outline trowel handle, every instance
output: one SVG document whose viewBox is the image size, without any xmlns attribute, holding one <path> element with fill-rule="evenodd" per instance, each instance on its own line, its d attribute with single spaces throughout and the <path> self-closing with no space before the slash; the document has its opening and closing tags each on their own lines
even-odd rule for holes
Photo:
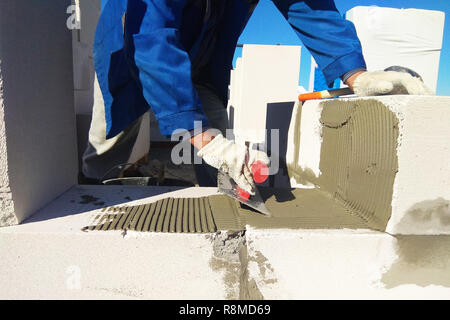
<svg viewBox="0 0 450 320">
<path fill-rule="evenodd" d="M 349 95 L 354 94 L 352 90 L 350 88 L 346 87 L 346 88 L 327 90 L 320 91 L 302 94 L 299 95 L 298 98 L 300 102 L 306 101 L 308 100 L 321 99 L 340 96 Z"/>
<path fill-rule="evenodd" d="M 256 161 L 251 165 L 251 169 L 253 176 L 254 181 L 257 183 L 262 183 L 266 181 L 269 175 L 269 168 L 264 163 L 260 161 Z"/>
<path fill-rule="evenodd" d="M 251 165 L 251 169 L 255 183 L 262 183 L 266 181 L 269 175 L 269 168 L 264 163 L 260 161 L 257 161 Z M 238 186 L 237 185 L 237 190 L 239 194 L 237 196 L 241 198 L 244 201 L 249 199 L 250 198 L 250 194 L 248 193 Z"/>
<path fill-rule="evenodd" d="M 247 202 L 248 199 L 249 201 L 250 195 L 250 194 L 238 186 L 237 185 L 237 190 L 238 194 L 236 196 L 241 199 L 241 201 Z"/>
</svg>

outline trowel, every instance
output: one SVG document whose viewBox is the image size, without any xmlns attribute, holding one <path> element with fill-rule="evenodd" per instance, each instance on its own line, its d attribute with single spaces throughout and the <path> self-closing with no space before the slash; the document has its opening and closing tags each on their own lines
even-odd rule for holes
<svg viewBox="0 0 450 320">
<path fill-rule="evenodd" d="M 267 209 L 257 187 L 255 185 L 255 194 L 251 195 L 239 187 L 231 177 L 223 172 L 219 170 L 217 179 L 219 192 L 239 201 L 239 202 L 248 206 L 267 216 L 271 215 Z M 263 163 L 258 161 L 251 165 L 251 169 L 255 183 L 263 183 L 268 177 L 268 167 Z"/>
</svg>

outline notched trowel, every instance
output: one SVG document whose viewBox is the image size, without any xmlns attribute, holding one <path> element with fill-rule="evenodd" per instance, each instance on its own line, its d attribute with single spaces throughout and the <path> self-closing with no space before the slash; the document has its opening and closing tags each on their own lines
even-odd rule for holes
<svg viewBox="0 0 450 320">
<path fill-rule="evenodd" d="M 230 176 L 226 174 L 219 170 L 218 175 L 218 188 L 220 192 L 250 207 L 267 216 L 271 216 L 270 212 L 267 209 L 257 187 L 255 185 L 255 194 L 251 195 L 246 192 L 240 188 Z M 257 162 L 251 166 L 252 171 L 254 180 L 257 183 L 261 183 L 265 181 L 268 177 L 268 167 L 261 162 Z"/>
</svg>

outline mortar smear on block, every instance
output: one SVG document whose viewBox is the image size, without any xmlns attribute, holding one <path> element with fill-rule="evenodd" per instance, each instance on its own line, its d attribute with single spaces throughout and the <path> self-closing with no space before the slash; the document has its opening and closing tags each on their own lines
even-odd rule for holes
<svg viewBox="0 0 450 320">
<path fill-rule="evenodd" d="M 303 183 L 312 183 L 329 194 L 346 208 L 348 213 L 360 217 L 369 227 L 379 230 L 385 230 L 392 211 L 392 198 L 394 181 L 398 170 L 397 146 L 399 135 L 399 125 L 398 120 L 394 113 L 381 102 L 373 99 L 365 100 L 333 100 L 321 102 L 322 110 L 320 117 L 320 121 L 322 128 L 322 141 L 320 155 L 320 176 L 316 177 L 311 171 L 301 169 L 296 163 L 290 166 L 290 174 Z M 308 152 L 308 150 L 300 150 L 300 152 Z"/>
<path fill-rule="evenodd" d="M 84 227 L 82 231 L 95 231 L 128 230 L 142 232 L 190 233 L 213 233 L 219 230 L 243 230 L 243 226 L 239 219 L 236 206 L 234 202 L 226 196 L 218 195 L 208 197 L 192 198 L 167 198 L 143 205 L 131 206 L 115 206 L 102 209 L 102 213 L 97 215 L 93 220 L 92 225 Z"/>
<path fill-rule="evenodd" d="M 86 231 L 130 230 L 144 232 L 160 232 L 183 233 L 209 233 L 217 231 L 217 227 L 211 210 L 211 206 L 208 197 L 203 197 L 199 198 L 167 198 L 143 205 L 118 207 L 108 207 L 103 209 L 101 214 L 94 219 L 93 225 L 85 227 L 81 230 Z"/>
<path fill-rule="evenodd" d="M 92 224 L 81 230 L 85 231 L 131 230 L 141 232 L 198 233 L 214 233 L 218 231 L 244 231 L 249 224 L 252 228 L 269 229 L 365 229 L 369 227 L 360 217 L 349 214 L 348 210 L 338 201 L 325 192 L 319 189 L 289 189 L 261 188 L 261 194 L 265 200 L 266 204 L 273 214 L 270 218 L 224 195 L 216 195 L 200 198 L 167 198 L 151 203 L 135 206 L 113 207 L 104 208 L 101 213 L 94 217 Z"/>
</svg>

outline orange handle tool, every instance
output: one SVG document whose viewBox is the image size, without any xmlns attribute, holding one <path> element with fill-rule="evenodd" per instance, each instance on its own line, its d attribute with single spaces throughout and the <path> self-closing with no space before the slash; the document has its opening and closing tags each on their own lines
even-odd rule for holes
<svg viewBox="0 0 450 320">
<path fill-rule="evenodd" d="M 351 89 L 347 87 L 347 88 L 328 90 L 314 92 L 302 94 L 301 93 L 298 97 L 299 101 L 303 101 L 317 99 L 321 99 L 340 96 L 354 94 L 354 93 Z"/>
</svg>

